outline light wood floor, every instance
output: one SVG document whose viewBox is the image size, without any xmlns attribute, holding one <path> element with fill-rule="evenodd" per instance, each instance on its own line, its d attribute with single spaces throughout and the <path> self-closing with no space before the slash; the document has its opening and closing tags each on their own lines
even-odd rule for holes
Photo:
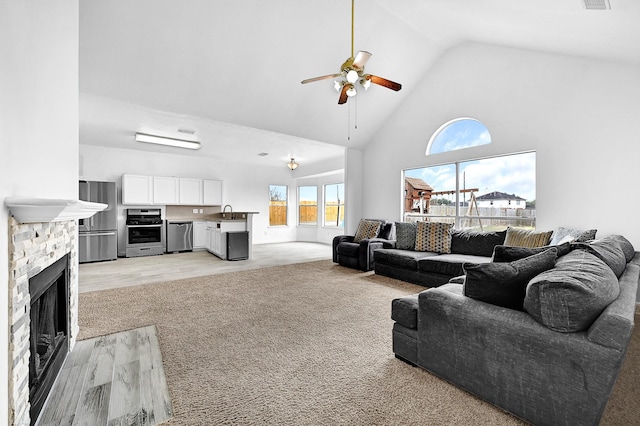
<svg viewBox="0 0 640 426">
<path fill-rule="evenodd" d="M 79 292 L 85 292 L 120 287 L 181 279 L 186 278 L 287 264 L 298 263 L 331 258 L 331 246 L 326 244 L 299 242 L 253 245 L 253 258 L 248 260 L 232 261 L 223 260 L 205 251 L 168 254 L 154 256 L 130 258 L 119 258 L 113 261 L 89 263 L 81 264 L 79 268 Z"/>
<path fill-rule="evenodd" d="M 172 409 L 165 377 L 155 326 L 148 326 L 142 328 L 87 340 L 79 341 L 67 358 L 38 419 L 37 426 L 70 425 L 156 425 L 169 419 L 172 415 Z"/>
</svg>

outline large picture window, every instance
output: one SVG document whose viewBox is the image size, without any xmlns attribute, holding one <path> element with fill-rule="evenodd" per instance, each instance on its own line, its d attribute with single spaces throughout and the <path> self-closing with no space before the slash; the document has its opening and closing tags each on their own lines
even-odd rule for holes
<svg viewBox="0 0 640 426">
<path fill-rule="evenodd" d="M 287 210 L 288 190 L 287 186 L 281 185 L 269 185 L 269 226 L 287 226 Z"/>
<path fill-rule="evenodd" d="M 345 209 L 344 204 L 344 183 L 338 183 L 336 184 L 330 184 L 324 185 L 324 226 L 344 227 L 344 213 Z"/>
<path fill-rule="evenodd" d="M 535 228 L 535 199 L 536 195 L 535 174 L 536 156 L 534 152 L 529 152 L 414 169 L 404 170 L 404 220 L 409 222 L 425 220 L 454 223 L 457 229 L 498 230 L 511 226 Z"/>
<path fill-rule="evenodd" d="M 300 186 L 298 189 L 298 225 L 317 225 L 318 215 L 318 190 L 317 186 Z"/>
</svg>

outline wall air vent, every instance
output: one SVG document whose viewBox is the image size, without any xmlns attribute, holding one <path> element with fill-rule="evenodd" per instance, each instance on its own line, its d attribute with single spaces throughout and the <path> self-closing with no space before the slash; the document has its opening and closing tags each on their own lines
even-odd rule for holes
<svg viewBox="0 0 640 426">
<path fill-rule="evenodd" d="M 609 0 L 583 0 L 585 8 L 588 10 L 607 10 L 611 8 L 610 5 Z"/>
</svg>

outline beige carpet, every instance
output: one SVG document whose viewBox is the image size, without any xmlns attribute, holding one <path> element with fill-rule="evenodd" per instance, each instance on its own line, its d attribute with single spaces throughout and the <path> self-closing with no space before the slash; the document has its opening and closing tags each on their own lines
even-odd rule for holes
<svg viewBox="0 0 640 426">
<path fill-rule="evenodd" d="M 175 417 L 167 423 L 173 425 L 275 424 L 280 425 L 516 425 L 522 422 L 421 369 L 410 366 L 396 359 L 391 349 L 390 301 L 395 297 L 420 291 L 422 287 L 337 266 L 328 261 L 320 261 L 80 294 L 79 302 L 80 340 L 152 324 L 156 325 Z M 635 391 L 640 379 L 640 333 L 637 327 L 625 364 L 602 422 L 606 425 L 636 424 L 640 418 L 640 406 Z"/>
</svg>

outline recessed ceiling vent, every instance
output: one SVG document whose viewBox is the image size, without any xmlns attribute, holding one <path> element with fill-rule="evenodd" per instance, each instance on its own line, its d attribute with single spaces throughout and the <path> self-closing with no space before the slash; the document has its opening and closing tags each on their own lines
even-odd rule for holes
<svg viewBox="0 0 640 426">
<path fill-rule="evenodd" d="M 610 5 L 609 0 L 583 0 L 585 8 L 588 10 L 607 10 L 611 8 Z"/>
</svg>

